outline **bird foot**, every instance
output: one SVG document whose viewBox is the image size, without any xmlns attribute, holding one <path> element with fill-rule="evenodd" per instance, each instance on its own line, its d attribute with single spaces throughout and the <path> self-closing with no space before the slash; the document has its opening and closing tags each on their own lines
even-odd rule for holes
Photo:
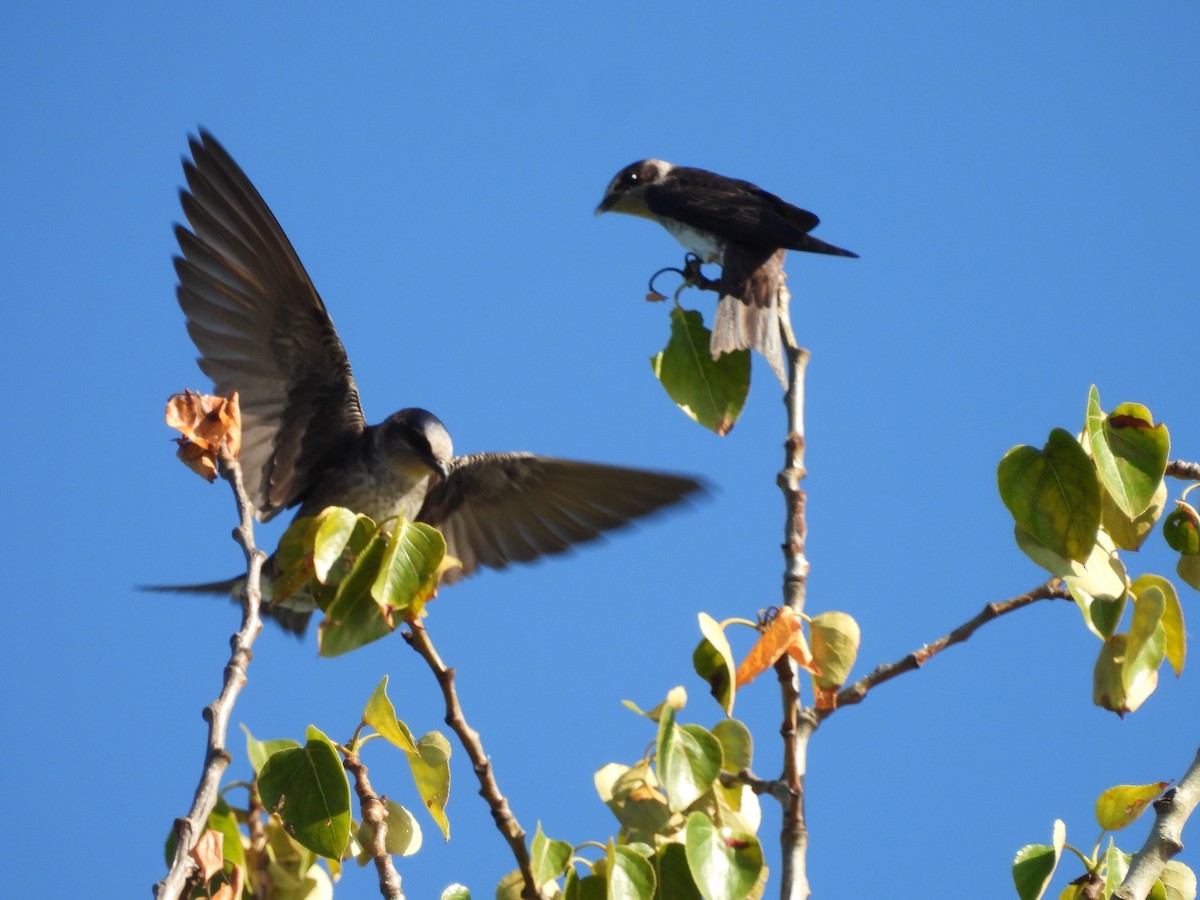
<svg viewBox="0 0 1200 900">
<path fill-rule="evenodd" d="M 702 290 L 707 290 L 716 292 L 720 291 L 719 283 L 721 279 L 710 279 L 702 273 L 703 260 L 695 254 L 690 253 L 686 255 L 682 273 L 686 284 L 697 287 Z"/>
</svg>

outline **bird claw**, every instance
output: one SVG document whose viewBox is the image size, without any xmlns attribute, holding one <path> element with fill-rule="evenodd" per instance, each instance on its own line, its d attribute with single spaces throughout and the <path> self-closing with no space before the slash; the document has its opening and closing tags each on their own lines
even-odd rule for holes
<svg viewBox="0 0 1200 900">
<path fill-rule="evenodd" d="M 704 290 L 719 291 L 719 279 L 710 279 L 702 273 L 703 260 L 692 252 L 685 255 L 684 268 L 670 267 L 665 267 L 657 271 L 651 276 L 648 285 L 647 301 L 654 302 L 663 301 L 668 298 L 655 288 L 655 281 L 662 275 L 667 272 L 678 274 L 683 280 L 681 284 L 675 293 L 676 303 L 680 293 L 689 286 L 694 286 Z"/>
</svg>

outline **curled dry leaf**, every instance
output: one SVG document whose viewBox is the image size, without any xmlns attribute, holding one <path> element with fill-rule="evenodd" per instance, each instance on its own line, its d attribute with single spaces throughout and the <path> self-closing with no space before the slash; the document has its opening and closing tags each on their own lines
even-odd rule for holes
<svg viewBox="0 0 1200 900">
<path fill-rule="evenodd" d="M 205 395 L 186 390 L 182 393 L 173 395 L 168 401 L 165 414 L 166 423 L 181 432 L 183 436 L 175 441 L 180 445 L 177 455 L 189 468 L 211 482 L 216 478 L 216 459 L 223 441 L 231 454 L 236 457 L 240 449 L 241 423 L 238 395 L 235 391 L 227 398 Z"/>
<path fill-rule="evenodd" d="M 736 675 L 736 687 L 741 688 L 775 663 L 784 653 L 788 653 L 799 667 L 815 674 L 820 674 L 814 663 L 802 630 L 802 621 L 790 607 L 780 607 L 774 619 L 770 621 L 746 657 L 738 667 Z"/>
</svg>

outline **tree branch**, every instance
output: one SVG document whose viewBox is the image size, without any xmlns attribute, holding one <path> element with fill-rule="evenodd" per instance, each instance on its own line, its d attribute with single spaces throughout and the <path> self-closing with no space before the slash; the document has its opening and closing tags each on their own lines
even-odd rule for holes
<svg viewBox="0 0 1200 900">
<path fill-rule="evenodd" d="M 372 831 L 370 845 L 366 848 L 373 858 L 379 878 L 380 894 L 388 900 L 405 900 L 400 877 L 386 846 L 388 812 L 384 803 L 373 790 L 369 781 L 366 767 L 356 753 L 346 753 L 343 762 L 344 768 L 352 775 L 359 802 L 363 822 L 370 824 Z"/>
<path fill-rule="evenodd" d="M 839 708 L 862 702 L 870 689 L 906 672 L 920 668 L 933 656 L 952 645 L 966 641 L 983 625 L 1002 616 L 1041 600 L 1056 599 L 1071 600 L 1070 593 L 1062 584 L 1060 579 L 1055 578 L 1046 582 L 1027 593 L 1004 601 L 988 604 L 978 615 L 949 633 L 892 663 L 882 665 L 852 685 L 844 688 L 839 692 L 835 709 L 821 710 L 818 714 L 822 721 Z"/>
<path fill-rule="evenodd" d="M 247 576 L 241 599 L 243 612 L 240 630 L 231 638 L 231 655 L 224 672 L 224 684 L 220 695 L 204 710 L 203 715 L 209 726 L 208 742 L 203 769 L 188 816 L 175 820 L 177 842 L 171 866 L 165 878 L 154 886 L 157 900 L 174 900 L 182 895 L 184 887 L 196 866 L 190 854 L 204 831 L 205 824 L 218 799 L 221 778 L 231 759 L 226 746 L 229 720 L 236 700 L 247 680 L 246 670 L 252 657 L 251 647 L 262 627 L 260 615 L 261 595 L 261 572 L 266 555 L 255 547 L 253 529 L 253 507 L 245 490 L 240 466 L 222 444 L 220 458 L 222 475 L 230 482 L 236 500 L 240 523 L 232 535 L 244 551 L 247 563 Z"/>
<path fill-rule="evenodd" d="M 809 566 L 805 553 L 806 534 L 806 494 L 800 484 L 805 476 L 804 387 L 809 351 L 796 345 L 790 321 L 790 292 L 782 283 L 778 290 L 779 323 L 788 360 L 788 387 L 784 398 L 787 420 L 784 466 L 777 478 L 786 506 L 784 553 L 783 602 L 797 613 L 803 613 Z M 780 687 L 782 708 L 783 770 L 780 790 L 771 794 L 781 801 L 782 819 L 780 838 L 782 853 L 780 896 L 789 900 L 803 900 L 811 894 L 806 872 L 807 832 L 804 803 L 804 781 L 806 773 L 808 743 L 819 722 L 812 711 L 801 708 L 797 669 L 786 653 L 774 664 Z"/>
<path fill-rule="evenodd" d="M 457 696 L 454 670 L 446 667 L 431 642 L 426 629 L 419 621 L 411 623 L 411 632 L 403 632 L 404 638 L 427 663 L 434 674 L 442 690 L 446 706 L 445 722 L 457 735 L 472 764 L 480 785 L 480 794 L 488 804 L 497 828 L 509 844 L 525 883 L 521 896 L 527 900 L 542 900 L 543 896 L 537 887 L 528 850 L 525 841 L 526 834 L 513 814 L 495 779 L 490 761 L 484 750 L 479 734 L 467 723 Z"/>
<path fill-rule="evenodd" d="M 1200 463 L 1181 460 L 1175 460 L 1168 463 L 1166 469 L 1166 474 L 1181 480 L 1189 480 L 1200 481 Z"/>
<path fill-rule="evenodd" d="M 1113 895 L 1114 900 L 1140 900 L 1147 897 L 1156 880 L 1160 877 L 1167 862 L 1183 849 L 1182 832 L 1184 824 L 1200 802 L 1200 751 L 1176 787 L 1154 803 L 1156 814 L 1155 822 L 1143 848 L 1133 857 L 1125 879 Z"/>
</svg>

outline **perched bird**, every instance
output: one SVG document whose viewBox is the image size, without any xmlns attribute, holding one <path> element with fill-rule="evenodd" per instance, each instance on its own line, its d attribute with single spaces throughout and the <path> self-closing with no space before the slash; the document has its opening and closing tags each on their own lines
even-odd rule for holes
<svg viewBox="0 0 1200 900">
<path fill-rule="evenodd" d="M 444 533 L 448 553 L 463 563 L 446 581 L 483 567 L 499 568 L 560 552 L 698 492 L 702 484 L 690 477 L 517 453 L 486 453 L 455 457 L 448 429 L 430 412 L 413 408 L 398 411 L 376 426 L 366 424 L 346 353 L 323 303 L 281 227 L 249 179 L 212 135 L 203 130 L 189 142 L 193 159 L 182 162 L 188 187 L 179 193 L 189 227 L 174 227 L 182 255 L 175 258 L 178 302 L 186 316 L 188 332 L 200 352 L 199 366 L 214 382 L 217 395 L 239 391 L 243 420 L 241 463 L 247 490 L 263 521 L 299 503 L 298 516 L 314 515 L 326 506 L 339 505 L 379 520 L 397 515 L 430 524 Z M 272 609 L 283 626 L 302 634 L 311 610 Z M 233 582 L 191 586 L 190 590 L 227 591 Z"/>
<path fill-rule="evenodd" d="M 821 241 L 809 234 L 819 223 L 819 218 L 746 181 L 730 178 L 697 168 L 677 166 L 650 158 L 626 166 L 613 178 L 596 210 L 596 215 L 612 210 L 657 221 L 702 262 L 720 264 L 723 270 L 716 286 L 720 293 L 710 346 L 714 359 L 728 351 L 751 348 L 761 352 L 786 387 L 779 317 L 779 291 L 785 280 L 782 267 L 786 249 L 857 258 L 857 254 Z"/>
</svg>

